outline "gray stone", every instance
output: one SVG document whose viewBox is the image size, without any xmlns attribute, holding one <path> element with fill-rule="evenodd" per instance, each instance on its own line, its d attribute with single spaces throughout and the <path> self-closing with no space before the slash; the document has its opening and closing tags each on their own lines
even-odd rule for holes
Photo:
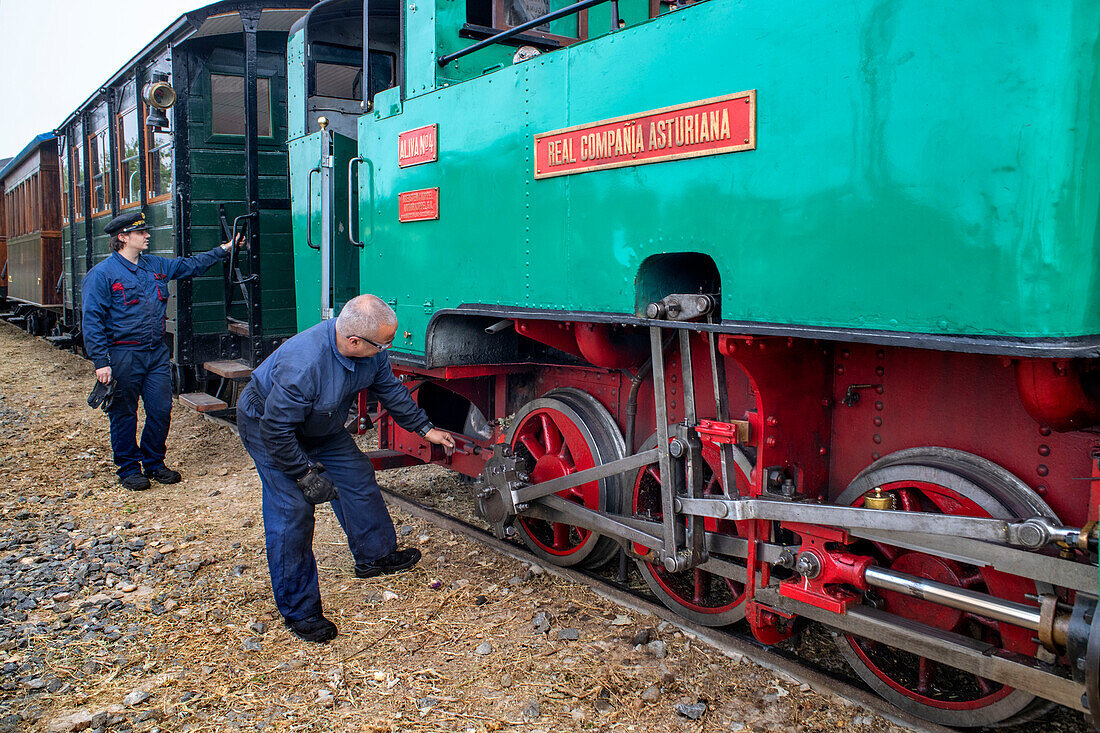
<svg viewBox="0 0 1100 733">
<path fill-rule="evenodd" d="M 560 629 L 557 633 L 557 639 L 565 641 L 575 641 L 579 639 L 579 629 L 568 628 L 570 629 Z"/>
<path fill-rule="evenodd" d="M 500 683 L 501 687 L 506 688 L 511 687 L 513 683 L 513 679 L 512 675 L 506 673 L 501 676 Z"/>
<path fill-rule="evenodd" d="M 256 652 L 262 651 L 262 644 L 260 638 L 250 638 L 243 641 L 242 647 L 245 651 Z"/>
<path fill-rule="evenodd" d="M 636 646 L 648 644 L 654 638 L 652 629 L 647 627 L 640 629 L 631 637 L 629 642 L 631 646 Z"/>
<path fill-rule="evenodd" d="M 521 711 L 521 715 L 524 719 L 529 721 L 538 719 L 540 715 L 539 703 L 537 699 L 531 699 L 523 708 Z"/>
<path fill-rule="evenodd" d="M 128 707 L 133 707 L 144 702 L 150 698 L 150 693 L 140 690 L 133 690 L 123 699 L 123 704 Z"/>
<path fill-rule="evenodd" d="M 535 632 L 540 633 L 548 633 L 553 623 L 553 617 L 547 611 L 539 611 L 532 620 L 532 625 Z"/>
<path fill-rule="evenodd" d="M 654 684 L 645 689 L 639 696 L 640 699 L 647 702 L 656 702 L 660 696 L 660 688 L 658 685 Z"/>
<path fill-rule="evenodd" d="M 682 703 L 676 705 L 676 711 L 677 713 L 692 720 L 699 720 L 705 713 L 707 709 L 706 703 L 699 701 L 690 705 Z"/>
<path fill-rule="evenodd" d="M 667 647 L 664 641 L 658 640 L 647 643 L 646 648 L 655 659 L 663 659 L 667 657 Z"/>
<path fill-rule="evenodd" d="M 488 655 L 492 653 L 492 645 L 488 642 L 482 642 L 479 646 L 475 648 L 474 653 L 479 656 L 484 656 Z"/>
<path fill-rule="evenodd" d="M 79 731 L 87 730 L 96 716 L 91 711 L 85 710 L 75 710 L 55 717 L 48 722 L 46 726 L 47 733 L 73 733 Z"/>
</svg>

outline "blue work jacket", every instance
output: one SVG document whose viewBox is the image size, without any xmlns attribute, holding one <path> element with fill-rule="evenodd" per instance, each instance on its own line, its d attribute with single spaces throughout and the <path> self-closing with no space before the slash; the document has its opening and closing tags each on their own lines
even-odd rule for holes
<svg viewBox="0 0 1100 733">
<path fill-rule="evenodd" d="M 353 401 L 361 390 L 368 388 L 402 428 L 412 431 L 420 430 L 430 422 L 425 412 L 415 403 L 408 390 L 394 374 L 386 351 L 364 358 L 350 358 L 337 351 L 335 318 L 316 325 L 296 335 L 284 343 L 253 372 L 251 382 L 241 396 L 237 410 L 258 421 L 260 436 L 276 468 L 296 479 L 310 470 L 305 449 L 322 443 L 344 430 Z"/>
<path fill-rule="evenodd" d="M 169 280 L 192 277 L 203 272 L 215 263 L 229 256 L 229 251 L 220 247 L 192 257 L 170 259 L 142 253 L 134 264 L 117 252 L 89 270 L 82 282 L 83 314 L 81 326 L 85 351 L 96 369 L 111 365 L 109 350 L 112 346 L 150 347 L 160 344 L 164 334 Z"/>
</svg>

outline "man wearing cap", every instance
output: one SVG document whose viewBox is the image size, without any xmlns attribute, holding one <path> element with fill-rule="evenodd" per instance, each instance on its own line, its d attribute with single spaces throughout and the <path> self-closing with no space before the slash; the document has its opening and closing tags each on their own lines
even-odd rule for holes
<svg viewBox="0 0 1100 733">
<path fill-rule="evenodd" d="M 179 482 L 181 475 L 164 464 L 172 403 L 172 383 L 169 348 L 163 340 L 169 281 L 198 275 L 229 255 L 232 245 L 227 243 L 194 257 L 171 259 L 145 254 L 150 237 L 143 212 L 131 212 L 112 219 L 104 229 L 111 238 L 112 255 L 88 271 L 82 282 L 83 308 L 82 328 L 85 353 L 95 368 L 97 380 L 102 383 L 116 382 L 114 397 L 108 410 L 112 448 L 120 482 L 125 488 L 136 491 L 150 488 L 149 477 L 164 485 Z M 136 438 L 138 396 L 144 403 L 146 419 L 139 448 Z"/>
<path fill-rule="evenodd" d="M 372 463 L 345 429 L 350 409 L 360 391 L 369 390 L 399 425 L 450 453 L 456 447 L 450 434 L 435 427 L 394 374 L 387 355 L 398 326 L 393 309 L 374 295 L 360 295 L 348 301 L 337 318 L 321 322 L 286 341 L 253 372 L 251 381 L 239 397 L 237 417 L 240 438 L 255 462 L 262 483 L 262 506 L 269 571 L 276 605 L 292 633 L 309 642 L 324 643 L 337 636 L 338 628 L 323 615 L 316 563 L 312 548 L 315 505 L 329 502 L 346 535 L 359 579 L 410 569 L 421 558 L 417 548 L 398 548 L 395 529 L 376 481 Z"/>
</svg>

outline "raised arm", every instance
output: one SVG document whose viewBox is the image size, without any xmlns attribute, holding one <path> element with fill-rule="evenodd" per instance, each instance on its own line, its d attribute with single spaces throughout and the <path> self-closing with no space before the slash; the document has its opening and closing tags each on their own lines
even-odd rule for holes
<svg viewBox="0 0 1100 733">
<path fill-rule="evenodd" d="M 169 279 L 182 279 L 192 277 L 203 273 L 211 266 L 229 257 L 233 245 L 227 242 L 206 252 L 191 257 L 170 259 L 164 258 L 160 259 L 163 268 L 162 273 Z M 239 245 L 242 239 L 238 236 L 237 244 Z"/>
</svg>

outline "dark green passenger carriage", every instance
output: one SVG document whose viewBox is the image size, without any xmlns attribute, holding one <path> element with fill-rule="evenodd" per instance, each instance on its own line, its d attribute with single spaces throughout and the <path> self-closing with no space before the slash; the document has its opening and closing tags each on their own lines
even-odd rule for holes
<svg viewBox="0 0 1100 733">
<path fill-rule="evenodd" d="M 313 3 L 308 0 L 268 0 L 264 2 L 218 2 L 183 15 L 131 59 L 64 121 L 58 130 L 63 198 L 64 324 L 80 344 L 81 281 L 88 269 L 112 253 L 103 228 L 113 216 L 141 207 L 151 225 L 150 253 L 170 257 L 203 253 L 227 239 L 234 230 L 244 235 L 250 247 L 231 263 L 192 280 L 172 283 L 166 328 L 181 391 L 206 383 L 208 375 L 242 378 L 284 339 L 296 332 L 286 142 L 286 33 Z"/>
</svg>

